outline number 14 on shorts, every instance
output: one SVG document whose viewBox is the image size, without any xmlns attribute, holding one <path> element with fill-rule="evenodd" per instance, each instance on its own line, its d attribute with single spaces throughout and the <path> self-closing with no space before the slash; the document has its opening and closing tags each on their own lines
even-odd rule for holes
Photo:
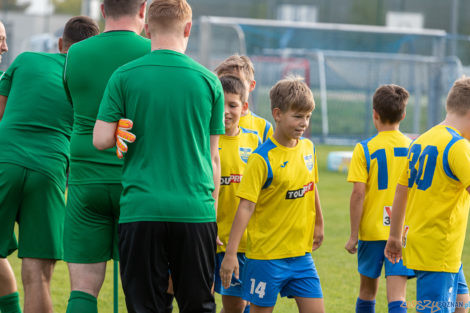
<svg viewBox="0 0 470 313">
<path fill-rule="evenodd" d="M 261 299 L 265 296 L 266 282 L 259 281 L 257 285 L 255 279 L 251 278 L 250 280 L 251 282 L 250 294 L 257 294 L 260 299 Z"/>
</svg>

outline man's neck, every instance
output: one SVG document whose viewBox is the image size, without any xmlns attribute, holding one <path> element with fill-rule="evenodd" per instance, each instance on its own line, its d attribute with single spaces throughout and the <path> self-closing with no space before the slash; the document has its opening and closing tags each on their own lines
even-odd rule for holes
<svg viewBox="0 0 470 313">
<path fill-rule="evenodd" d="M 151 46 L 152 51 L 157 50 L 170 50 L 178 52 L 184 54 L 186 49 L 186 44 L 184 39 L 176 38 L 169 36 L 159 36 L 155 38 L 152 35 L 152 39 Z"/>
<path fill-rule="evenodd" d="M 104 32 L 115 31 L 123 30 L 124 31 L 131 31 L 135 33 L 140 34 L 142 31 L 142 26 L 139 22 L 135 17 L 125 16 L 116 19 L 108 18 L 107 18 L 105 22 L 105 27 Z"/>
</svg>

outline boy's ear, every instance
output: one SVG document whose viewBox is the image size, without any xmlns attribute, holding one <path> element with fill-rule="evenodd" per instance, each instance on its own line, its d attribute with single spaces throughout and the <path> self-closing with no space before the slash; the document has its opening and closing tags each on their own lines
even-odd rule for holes
<svg viewBox="0 0 470 313">
<path fill-rule="evenodd" d="M 256 81 L 254 80 L 252 80 L 249 87 L 249 92 L 251 92 L 255 89 L 256 85 Z"/>
<path fill-rule="evenodd" d="M 248 102 L 244 102 L 242 105 L 242 114 L 246 113 L 248 110 L 248 106 L 249 106 Z"/>
<path fill-rule="evenodd" d="M 377 110 L 373 109 L 373 119 L 376 120 L 380 120 L 380 116 L 379 115 L 376 111 Z"/>
<path fill-rule="evenodd" d="M 279 122 L 281 118 L 282 112 L 279 108 L 274 108 L 272 111 L 273 119 L 274 117 L 275 122 Z"/>
<path fill-rule="evenodd" d="M 402 117 L 400 121 L 403 121 L 406 116 L 406 111 L 404 111 Z"/>
</svg>

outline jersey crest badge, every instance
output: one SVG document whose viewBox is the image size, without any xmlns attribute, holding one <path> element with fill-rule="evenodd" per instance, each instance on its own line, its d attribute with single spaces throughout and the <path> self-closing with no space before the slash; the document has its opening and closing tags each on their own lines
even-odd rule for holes
<svg viewBox="0 0 470 313">
<path fill-rule="evenodd" d="M 240 147 L 239 150 L 240 157 L 243 162 L 246 163 L 247 163 L 248 159 L 252 152 L 252 149 L 250 148 L 246 148 Z"/>
<path fill-rule="evenodd" d="M 306 166 L 309 171 L 312 171 L 313 167 L 313 156 L 311 153 L 310 155 L 304 156 L 304 161 Z"/>
</svg>

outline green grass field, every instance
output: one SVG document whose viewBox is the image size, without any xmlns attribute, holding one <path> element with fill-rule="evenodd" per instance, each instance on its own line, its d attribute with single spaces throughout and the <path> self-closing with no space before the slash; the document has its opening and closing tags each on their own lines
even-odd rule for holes
<svg viewBox="0 0 470 313">
<path fill-rule="evenodd" d="M 352 186 L 346 182 L 346 175 L 341 173 L 334 173 L 326 171 L 326 159 L 329 152 L 335 150 L 352 150 L 352 147 L 317 146 L 317 151 L 319 159 L 320 182 L 318 186 L 320 195 L 325 222 L 325 238 L 322 247 L 313 254 L 320 277 L 325 300 L 326 312 L 354 312 L 355 304 L 358 293 L 359 281 L 356 257 L 347 253 L 344 246 L 349 236 L 349 198 Z M 68 272 L 64 262 L 58 262 L 55 271 L 52 284 L 52 294 L 55 312 L 65 312 L 70 289 Z M 113 297 L 112 262 L 109 262 L 106 280 L 98 300 L 99 306 L 99 311 L 104 313 L 113 312 Z M 284 313 L 297 312 L 295 301 L 291 299 L 281 298 L 278 302 L 274 312 L 280 312 Z M 385 288 L 385 280 L 381 279 L 376 308 L 376 312 L 387 312 L 387 306 Z M 19 280 L 20 274 L 20 262 L 14 254 L 9 259 Z M 415 300 L 415 280 L 410 280 L 408 287 L 408 293 L 407 300 Z M 467 241 L 465 246 L 462 260 L 464 265 L 469 264 L 470 260 L 470 252 Z M 120 290 L 119 312 L 126 312 L 124 298 Z M 216 295 L 218 310 L 220 310 L 220 296 Z M 19 283 L 20 292 L 22 297 L 21 283 Z M 176 305 L 174 312 L 178 312 Z"/>
</svg>

